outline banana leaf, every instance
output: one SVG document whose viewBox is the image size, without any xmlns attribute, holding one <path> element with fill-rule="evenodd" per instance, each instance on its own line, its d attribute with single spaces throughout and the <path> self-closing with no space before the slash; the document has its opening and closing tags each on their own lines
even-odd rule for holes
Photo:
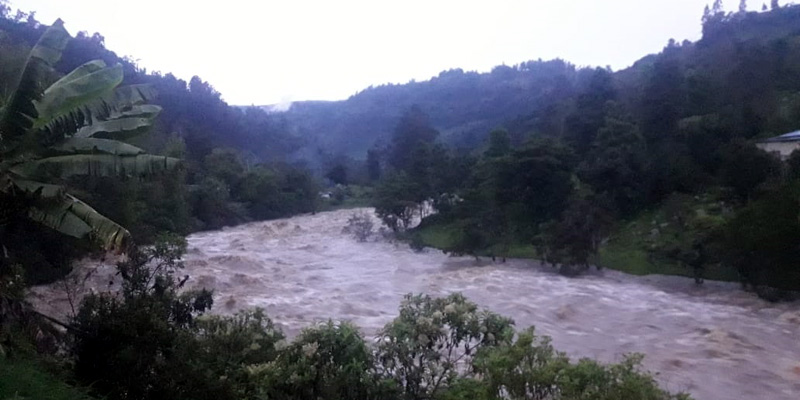
<svg viewBox="0 0 800 400">
<path fill-rule="evenodd" d="M 106 250 L 123 249 L 131 234 L 127 230 L 111 220 L 105 217 L 83 202 L 71 195 L 65 195 L 55 199 L 49 199 L 39 202 L 29 209 L 28 217 L 33 220 L 67 235 L 79 238 L 86 238 L 88 234 L 94 239 L 100 242 Z"/>
<path fill-rule="evenodd" d="M 108 154 L 81 154 L 51 157 L 24 163 L 13 167 L 11 171 L 19 176 L 31 179 L 54 177 L 66 178 L 72 176 L 121 176 L 150 175 L 169 170 L 175 169 L 180 163 L 179 159 L 162 156 L 143 154 L 131 156 L 123 156 Z"/>
<path fill-rule="evenodd" d="M 96 60 L 83 65 L 75 70 L 46 89 L 40 101 L 35 102 L 36 107 L 39 115 L 33 126 L 36 130 L 50 123 L 53 119 L 67 115 L 74 111 L 86 109 L 87 105 L 91 105 L 97 98 L 111 93 L 123 80 L 122 66 L 106 67 L 104 61 Z"/>
<path fill-rule="evenodd" d="M 82 138 L 94 137 L 99 138 L 111 138 L 121 140 L 129 139 L 147 132 L 152 124 L 152 119 L 144 117 L 129 117 L 106 121 L 100 121 L 88 126 L 83 127 L 75 133 L 75 137 Z"/>
<path fill-rule="evenodd" d="M 124 156 L 130 156 L 143 154 L 144 150 L 132 145 L 115 140 L 92 138 L 81 138 L 73 137 L 56 146 L 50 148 L 58 153 L 77 154 L 94 154 L 101 153 Z"/>
<path fill-rule="evenodd" d="M 33 125 L 33 121 L 39 116 L 33 101 L 40 99 L 43 93 L 41 83 L 46 75 L 60 58 L 62 53 L 71 37 L 65 29 L 61 20 L 57 20 L 54 24 L 45 31 L 37 43 L 31 51 L 10 99 L 0 117 L 0 150 L 13 146 L 14 142 L 26 135 Z"/>
<path fill-rule="evenodd" d="M 38 198 L 55 198 L 64 195 L 66 192 L 62 186 L 27 180 L 21 179 L 12 179 L 12 184 L 24 192 L 31 194 Z"/>
</svg>

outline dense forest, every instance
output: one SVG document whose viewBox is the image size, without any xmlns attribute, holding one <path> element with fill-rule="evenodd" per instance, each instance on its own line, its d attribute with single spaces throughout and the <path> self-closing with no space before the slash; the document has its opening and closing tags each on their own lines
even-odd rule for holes
<svg viewBox="0 0 800 400">
<path fill-rule="evenodd" d="M 567 274 L 576 274 L 594 264 L 641 273 L 672 273 L 694 276 L 699 284 L 706 278 L 737 280 L 767 298 L 777 300 L 800 288 L 800 270 L 796 266 L 799 204 L 796 200 L 799 153 L 784 161 L 755 147 L 755 141 L 798 130 L 800 119 L 800 7 L 788 6 L 761 13 L 747 12 L 725 13 L 718 1 L 703 15 L 703 39 L 695 43 L 670 41 L 661 53 L 646 57 L 624 71 L 614 72 L 607 69 L 575 68 L 561 62 L 530 62 L 510 69 L 521 76 L 538 70 L 538 81 L 558 85 L 559 90 L 543 89 L 530 113 L 499 124 L 478 146 L 460 150 L 446 145 L 445 135 L 423 105 L 412 107 L 403 115 L 385 146 L 368 152 L 366 167 L 374 178 L 382 174 L 376 192 L 377 210 L 388 225 L 403 232 L 423 207 L 430 204 L 439 212 L 424 219 L 420 227 L 404 234 L 420 245 L 434 245 L 451 253 L 496 256 L 530 255 L 554 265 Z"/>
<path fill-rule="evenodd" d="M 385 224 L 416 248 L 433 246 L 455 255 L 536 258 L 572 277 L 596 265 L 640 273 L 658 273 L 737 281 L 772 302 L 792 298 L 800 288 L 800 246 L 800 152 L 784 161 L 755 147 L 756 141 L 800 129 L 800 6 L 778 6 L 762 12 L 725 12 L 718 0 L 702 15 L 703 37 L 698 43 L 670 41 L 661 53 L 647 56 L 628 69 L 580 68 L 562 60 L 531 61 L 482 73 L 451 69 L 428 81 L 369 88 L 342 102 L 300 102 L 285 112 L 227 105 L 209 82 L 148 71 L 106 49 L 102 35 L 82 32 L 71 38 L 60 21 L 45 26 L 32 14 L 14 13 L 0 0 L 0 385 L 0 399 L 36 398 L 48 394 L 60 399 L 464 399 L 689 399 L 660 389 L 653 375 L 641 370 L 641 356 L 631 355 L 614 364 L 568 359 L 532 328 L 517 330 L 512 320 L 482 309 L 456 293 L 446 298 L 408 295 L 373 344 L 349 323 L 330 322 L 308 328 L 291 342 L 260 309 L 223 317 L 210 315 L 212 292 L 185 290 L 181 267 L 188 233 L 247 222 L 314 212 L 354 197 L 368 198 Z M 63 277 L 77 256 L 110 250 L 127 253 L 117 267 L 121 293 L 93 293 L 84 298 L 69 321 L 59 321 L 34 311 L 25 301 L 25 287 Z"/>
</svg>

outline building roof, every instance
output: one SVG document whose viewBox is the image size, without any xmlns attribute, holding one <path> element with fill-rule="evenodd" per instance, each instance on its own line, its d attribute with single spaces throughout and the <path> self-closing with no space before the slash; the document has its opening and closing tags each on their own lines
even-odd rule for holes
<svg viewBox="0 0 800 400">
<path fill-rule="evenodd" d="M 760 143 L 783 142 L 795 142 L 800 141 L 800 130 L 797 131 L 778 136 L 758 141 Z"/>
</svg>

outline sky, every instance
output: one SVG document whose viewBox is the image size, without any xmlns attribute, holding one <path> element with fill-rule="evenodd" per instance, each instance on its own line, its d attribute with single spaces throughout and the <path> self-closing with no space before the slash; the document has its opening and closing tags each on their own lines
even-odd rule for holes
<svg viewBox="0 0 800 400">
<path fill-rule="evenodd" d="M 36 11 L 36 18 L 47 25 L 60 17 L 73 35 L 80 31 L 103 34 L 107 47 L 121 56 L 129 56 L 150 71 L 168 72 L 188 81 L 194 74 L 209 82 L 228 103 L 236 105 L 264 105 L 303 100 L 341 100 L 371 85 L 426 80 L 449 68 L 486 71 L 499 64 L 514 65 L 526 60 L 561 58 L 580 66 L 609 66 L 616 70 L 625 68 L 643 56 L 660 51 L 670 39 L 695 41 L 700 38 L 703 7 L 712 0 L 284 0 L 134 0 L 9 0 L 13 10 Z M 738 9 L 739 0 L 726 0 L 726 10 Z M 750 0 L 750 9 L 760 8 L 762 3 Z"/>
</svg>

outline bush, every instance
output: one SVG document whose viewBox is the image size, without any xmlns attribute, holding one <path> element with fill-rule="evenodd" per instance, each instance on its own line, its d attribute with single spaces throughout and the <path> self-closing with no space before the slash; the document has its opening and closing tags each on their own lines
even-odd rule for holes
<svg viewBox="0 0 800 400">
<path fill-rule="evenodd" d="M 254 373 L 261 378 L 261 398 L 306 400 L 326 399 L 330 400 L 343 399 L 384 399 L 389 393 L 389 388 L 381 384 L 373 369 L 373 355 L 355 326 L 345 322 L 338 323 L 330 322 L 306 330 L 288 347 L 283 350 L 276 361 L 253 369 Z"/>
<path fill-rule="evenodd" d="M 483 377 L 482 381 L 487 398 L 505 398 L 539 400 L 566 399 L 615 400 L 619 399 L 654 400 L 689 399 L 687 395 L 672 395 L 660 389 L 651 374 L 640 371 L 642 355 L 629 355 L 619 364 L 603 365 L 587 358 L 573 364 L 565 354 L 554 350 L 548 337 L 536 336 L 533 327 L 519 334 L 515 342 L 481 350 L 474 364 L 476 372 Z"/>
<path fill-rule="evenodd" d="M 460 294 L 454 294 L 444 298 L 431 298 L 427 296 L 406 296 L 401 304 L 399 316 L 381 331 L 377 349 L 378 367 L 383 376 L 392 381 L 401 389 L 406 399 L 427 399 L 437 396 L 441 390 L 455 382 L 461 376 L 469 376 L 472 360 L 478 348 L 494 346 L 511 341 L 513 334 L 513 321 L 487 311 L 479 311 L 476 304 L 468 301 Z"/>
<path fill-rule="evenodd" d="M 73 325 L 77 334 L 71 348 L 75 363 L 75 374 L 79 381 L 92 387 L 96 394 L 110 398 L 129 399 L 230 399 L 235 398 L 229 384 L 213 374 L 206 366 L 196 363 L 192 357 L 196 344 L 192 331 L 196 318 L 212 306 L 211 292 L 205 291 L 178 293 L 186 279 L 179 281 L 174 276 L 182 266 L 178 260 L 185 250 L 186 242 L 182 238 L 164 237 L 152 248 L 132 250 L 127 261 L 119 263 L 117 267 L 123 279 L 122 292 L 118 295 L 107 293 L 89 295 L 84 299 Z"/>
<path fill-rule="evenodd" d="M 347 225 L 343 229 L 343 233 L 351 234 L 358 242 L 366 242 L 373 234 L 374 225 L 371 216 L 366 212 L 360 211 L 362 212 L 353 213 L 347 222 Z"/>
<path fill-rule="evenodd" d="M 258 390 L 255 380 L 251 378 L 250 367 L 275 360 L 279 351 L 277 345 L 283 341 L 284 335 L 260 309 L 252 311 L 244 311 L 230 317 L 210 316 L 204 315 L 196 319 L 196 344 L 188 358 L 194 363 L 202 365 L 213 373 L 215 377 L 224 377 L 226 383 L 230 384 L 238 399 L 254 398 Z"/>
</svg>

